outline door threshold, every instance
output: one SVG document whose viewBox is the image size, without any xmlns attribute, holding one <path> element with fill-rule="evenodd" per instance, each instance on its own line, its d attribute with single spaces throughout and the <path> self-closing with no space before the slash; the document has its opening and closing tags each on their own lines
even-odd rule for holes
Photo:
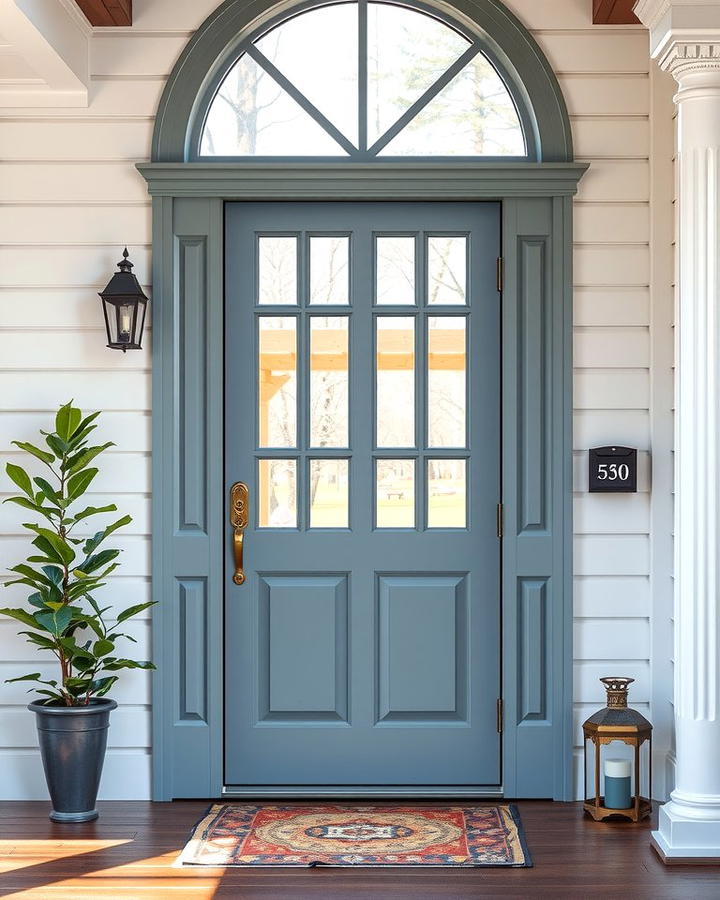
<svg viewBox="0 0 720 900">
<path fill-rule="evenodd" d="M 342 799 L 395 799 L 399 798 L 418 799 L 474 798 L 503 799 L 503 788 L 496 786 L 460 785 L 443 786 L 403 785 L 390 787 L 386 786 L 328 786 L 268 785 L 242 786 L 230 785 L 223 788 L 222 797 L 230 799 L 235 798 Z"/>
</svg>

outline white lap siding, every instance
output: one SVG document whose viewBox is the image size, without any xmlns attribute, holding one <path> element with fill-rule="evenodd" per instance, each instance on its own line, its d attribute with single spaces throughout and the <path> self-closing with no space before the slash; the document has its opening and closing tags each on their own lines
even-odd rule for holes
<svg viewBox="0 0 720 900">
<path fill-rule="evenodd" d="M 142 354 L 106 351 L 98 296 L 127 243 L 140 280 L 150 292 L 150 209 L 144 182 L 133 165 L 148 158 L 154 114 L 165 79 L 193 31 L 217 4 L 212 0 L 135 0 L 133 29 L 96 29 L 92 39 L 89 108 L 0 109 L 0 398 L 0 463 L 13 458 L 11 439 L 31 440 L 59 402 L 72 398 L 85 409 L 104 408 L 101 436 L 116 441 L 93 488 L 98 502 L 112 498 L 135 522 L 116 543 L 124 549 L 122 574 L 106 588 L 108 603 L 138 602 L 149 597 L 150 545 L 150 332 Z M 578 158 L 591 162 L 575 206 L 575 706 L 577 723 L 604 698 L 596 678 L 609 673 L 635 676 L 632 699 L 646 711 L 652 699 L 651 674 L 652 558 L 650 466 L 654 387 L 651 364 L 659 349 L 651 328 L 651 141 L 649 65 L 646 32 L 639 28 L 592 27 L 590 0 L 513 1 L 510 6 L 535 35 L 557 72 L 570 109 Z M 150 676 L 135 672 L 119 686 L 101 792 L 103 797 L 149 797 Z M 0 798 L 44 797 L 44 786 L 32 722 L 23 708 L 27 698 L 21 685 L 0 685 Z M 586 493 L 586 448 L 611 441 L 640 448 L 640 486 L 638 495 L 605 497 Z M 0 626 L 0 679 L 37 667 L 33 654 L 7 623 Z M 20 559 L 28 548 L 18 526 L 23 517 L 7 506 L 0 510 L 0 569 Z M 150 622 L 137 624 L 138 653 L 149 652 Z M 11 588 L 1 598 L 19 600 L 23 593 Z M 4 473 L 0 475 L 0 493 L 11 490 Z"/>
</svg>

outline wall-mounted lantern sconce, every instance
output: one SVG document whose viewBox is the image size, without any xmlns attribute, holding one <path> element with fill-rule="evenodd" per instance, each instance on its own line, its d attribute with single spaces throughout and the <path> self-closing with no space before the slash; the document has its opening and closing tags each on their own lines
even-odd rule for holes
<svg viewBox="0 0 720 900">
<path fill-rule="evenodd" d="M 133 264 L 129 261 L 127 248 L 125 248 L 122 260 L 118 263 L 119 271 L 114 274 L 105 289 L 99 295 L 102 301 L 108 340 L 107 347 L 124 351 L 130 349 L 140 349 L 148 300 L 141 287 L 136 276 L 132 272 Z"/>
</svg>

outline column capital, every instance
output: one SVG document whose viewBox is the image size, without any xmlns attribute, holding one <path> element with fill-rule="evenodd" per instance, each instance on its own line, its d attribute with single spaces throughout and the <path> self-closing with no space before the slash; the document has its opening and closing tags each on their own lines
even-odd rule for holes
<svg viewBox="0 0 720 900">
<path fill-rule="evenodd" d="M 720 0 L 699 4 L 694 0 L 639 0 L 635 6 L 635 13 L 649 30 L 651 55 L 664 71 L 668 71 L 681 85 L 686 76 L 710 76 L 713 83 L 717 72 L 717 79 L 720 84 Z"/>
</svg>

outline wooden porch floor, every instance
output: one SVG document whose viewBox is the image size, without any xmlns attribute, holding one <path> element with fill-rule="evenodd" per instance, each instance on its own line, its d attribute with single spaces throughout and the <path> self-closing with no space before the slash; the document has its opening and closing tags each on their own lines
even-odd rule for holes
<svg viewBox="0 0 720 900">
<path fill-rule="evenodd" d="M 404 898 L 416 900 L 475 898 L 626 898 L 649 900 L 720 898 L 720 867 L 665 867 L 649 847 L 649 826 L 603 825 L 584 819 L 579 805 L 529 801 L 518 804 L 535 864 L 534 869 L 506 870 L 488 868 L 471 870 L 435 869 L 275 869 L 271 870 L 170 868 L 193 826 L 208 806 L 203 801 L 154 804 L 143 802 L 107 802 L 99 804 L 101 819 L 83 826 L 59 826 L 48 821 L 46 803 L 0 802 L 0 897 L 72 900 L 109 898 L 129 900 L 165 897 L 174 900 L 206 900 L 224 898 L 297 900 L 322 897 L 326 900 Z"/>
</svg>

